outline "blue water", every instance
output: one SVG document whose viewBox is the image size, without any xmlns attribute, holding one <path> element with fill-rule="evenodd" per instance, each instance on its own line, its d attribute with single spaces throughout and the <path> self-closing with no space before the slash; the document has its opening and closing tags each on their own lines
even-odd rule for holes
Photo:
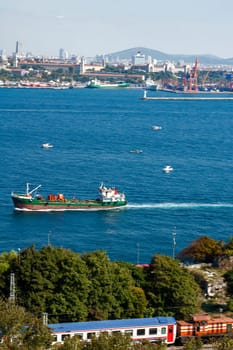
<svg viewBox="0 0 233 350">
<path fill-rule="evenodd" d="M 141 99 L 143 93 L 141 89 L 103 90 L 75 89 L 70 90 L 0 89 L 0 143 L 1 165 L 0 190 L 0 252 L 23 249 L 33 244 L 38 248 L 49 243 L 55 246 L 68 248 L 81 253 L 100 249 L 106 251 L 111 260 L 122 260 L 134 263 L 148 263 L 155 252 L 168 255 L 173 255 L 173 232 L 177 233 L 175 251 L 178 252 L 193 240 L 203 235 L 207 235 L 215 239 L 227 241 L 233 233 L 233 101 L 145 101 Z M 80 198 L 97 198 L 97 188 L 102 181 L 107 185 L 113 185 L 125 192 L 130 206 L 116 211 L 100 212 L 19 213 L 14 211 L 10 195 L 11 191 L 24 192 L 26 182 L 30 182 L 33 186 L 42 185 L 41 193 L 45 195 L 49 193 L 63 193 L 67 196 L 76 196 Z M 173 172 L 166 174 L 161 169 L 168 164 L 174 168 Z M 54 144 L 54 149 L 42 149 L 40 145 L 47 142 Z M 163 130 L 155 131 L 151 129 L 152 125 L 161 125 Z M 137 154 L 129 152 L 133 149 L 141 149 L 144 153 Z"/>
</svg>

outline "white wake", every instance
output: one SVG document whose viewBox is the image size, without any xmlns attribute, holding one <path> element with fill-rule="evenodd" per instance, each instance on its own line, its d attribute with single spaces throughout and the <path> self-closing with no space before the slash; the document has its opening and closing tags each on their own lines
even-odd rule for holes
<svg viewBox="0 0 233 350">
<path fill-rule="evenodd" d="M 154 209 L 152 208 L 159 209 L 186 209 L 207 208 L 231 208 L 233 207 L 233 203 L 192 203 L 194 202 L 186 203 L 176 203 L 166 202 L 164 203 L 143 203 L 139 204 L 133 203 L 129 203 L 127 206 L 128 209 Z"/>
</svg>

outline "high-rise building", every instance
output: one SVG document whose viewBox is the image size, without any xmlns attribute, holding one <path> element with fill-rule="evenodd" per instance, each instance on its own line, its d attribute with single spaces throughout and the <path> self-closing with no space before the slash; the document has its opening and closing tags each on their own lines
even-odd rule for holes
<svg viewBox="0 0 233 350">
<path fill-rule="evenodd" d="M 16 48 L 15 52 L 17 56 L 22 56 L 23 52 L 23 47 L 22 42 L 16 41 Z"/>
<path fill-rule="evenodd" d="M 62 47 L 59 51 L 59 58 L 60 60 L 64 60 L 68 59 L 68 52 L 63 49 Z"/>
<path fill-rule="evenodd" d="M 3 50 L 0 50 L 0 58 L 3 60 L 1 61 L 6 61 L 7 59 L 7 54 L 5 49 L 1 49 Z"/>
</svg>

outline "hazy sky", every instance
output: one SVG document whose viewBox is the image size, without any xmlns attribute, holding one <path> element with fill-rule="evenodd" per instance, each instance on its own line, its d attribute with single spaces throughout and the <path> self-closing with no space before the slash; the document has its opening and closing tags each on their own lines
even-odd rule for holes
<svg viewBox="0 0 233 350">
<path fill-rule="evenodd" d="M 233 57 L 233 0 L 90 0 L 0 0 L 0 49 L 6 49 L 9 54 L 15 51 L 15 44 L 17 40 L 22 42 L 24 51 L 35 54 L 58 55 L 59 49 L 63 48 L 70 53 L 87 56 L 94 56 L 98 54 L 105 54 L 140 46 L 159 50 L 166 53 L 203 54 L 211 54 L 223 57 Z"/>
</svg>

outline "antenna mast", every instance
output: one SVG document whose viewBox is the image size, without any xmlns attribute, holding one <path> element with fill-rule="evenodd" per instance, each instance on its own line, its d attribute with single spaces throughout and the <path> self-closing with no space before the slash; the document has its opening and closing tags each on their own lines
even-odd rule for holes
<svg viewBox="0 0 233 350">
<path fill-rule="evenodd" d="M 10 275 L 10 292 L 9 301 L 13 303 L 15 303 L 15 298 L 16 300 L 15 295 L 15 275 L 16 274 L 12 273 Z"/>
<path fill-rule="evenodd" d="M 176 227 L 174 227 L 174 230 L 172 234 L 173 238 L 173 259 L 175 259 L 176 253 L 175 254 L 176 242 Z"/>
</svg>

